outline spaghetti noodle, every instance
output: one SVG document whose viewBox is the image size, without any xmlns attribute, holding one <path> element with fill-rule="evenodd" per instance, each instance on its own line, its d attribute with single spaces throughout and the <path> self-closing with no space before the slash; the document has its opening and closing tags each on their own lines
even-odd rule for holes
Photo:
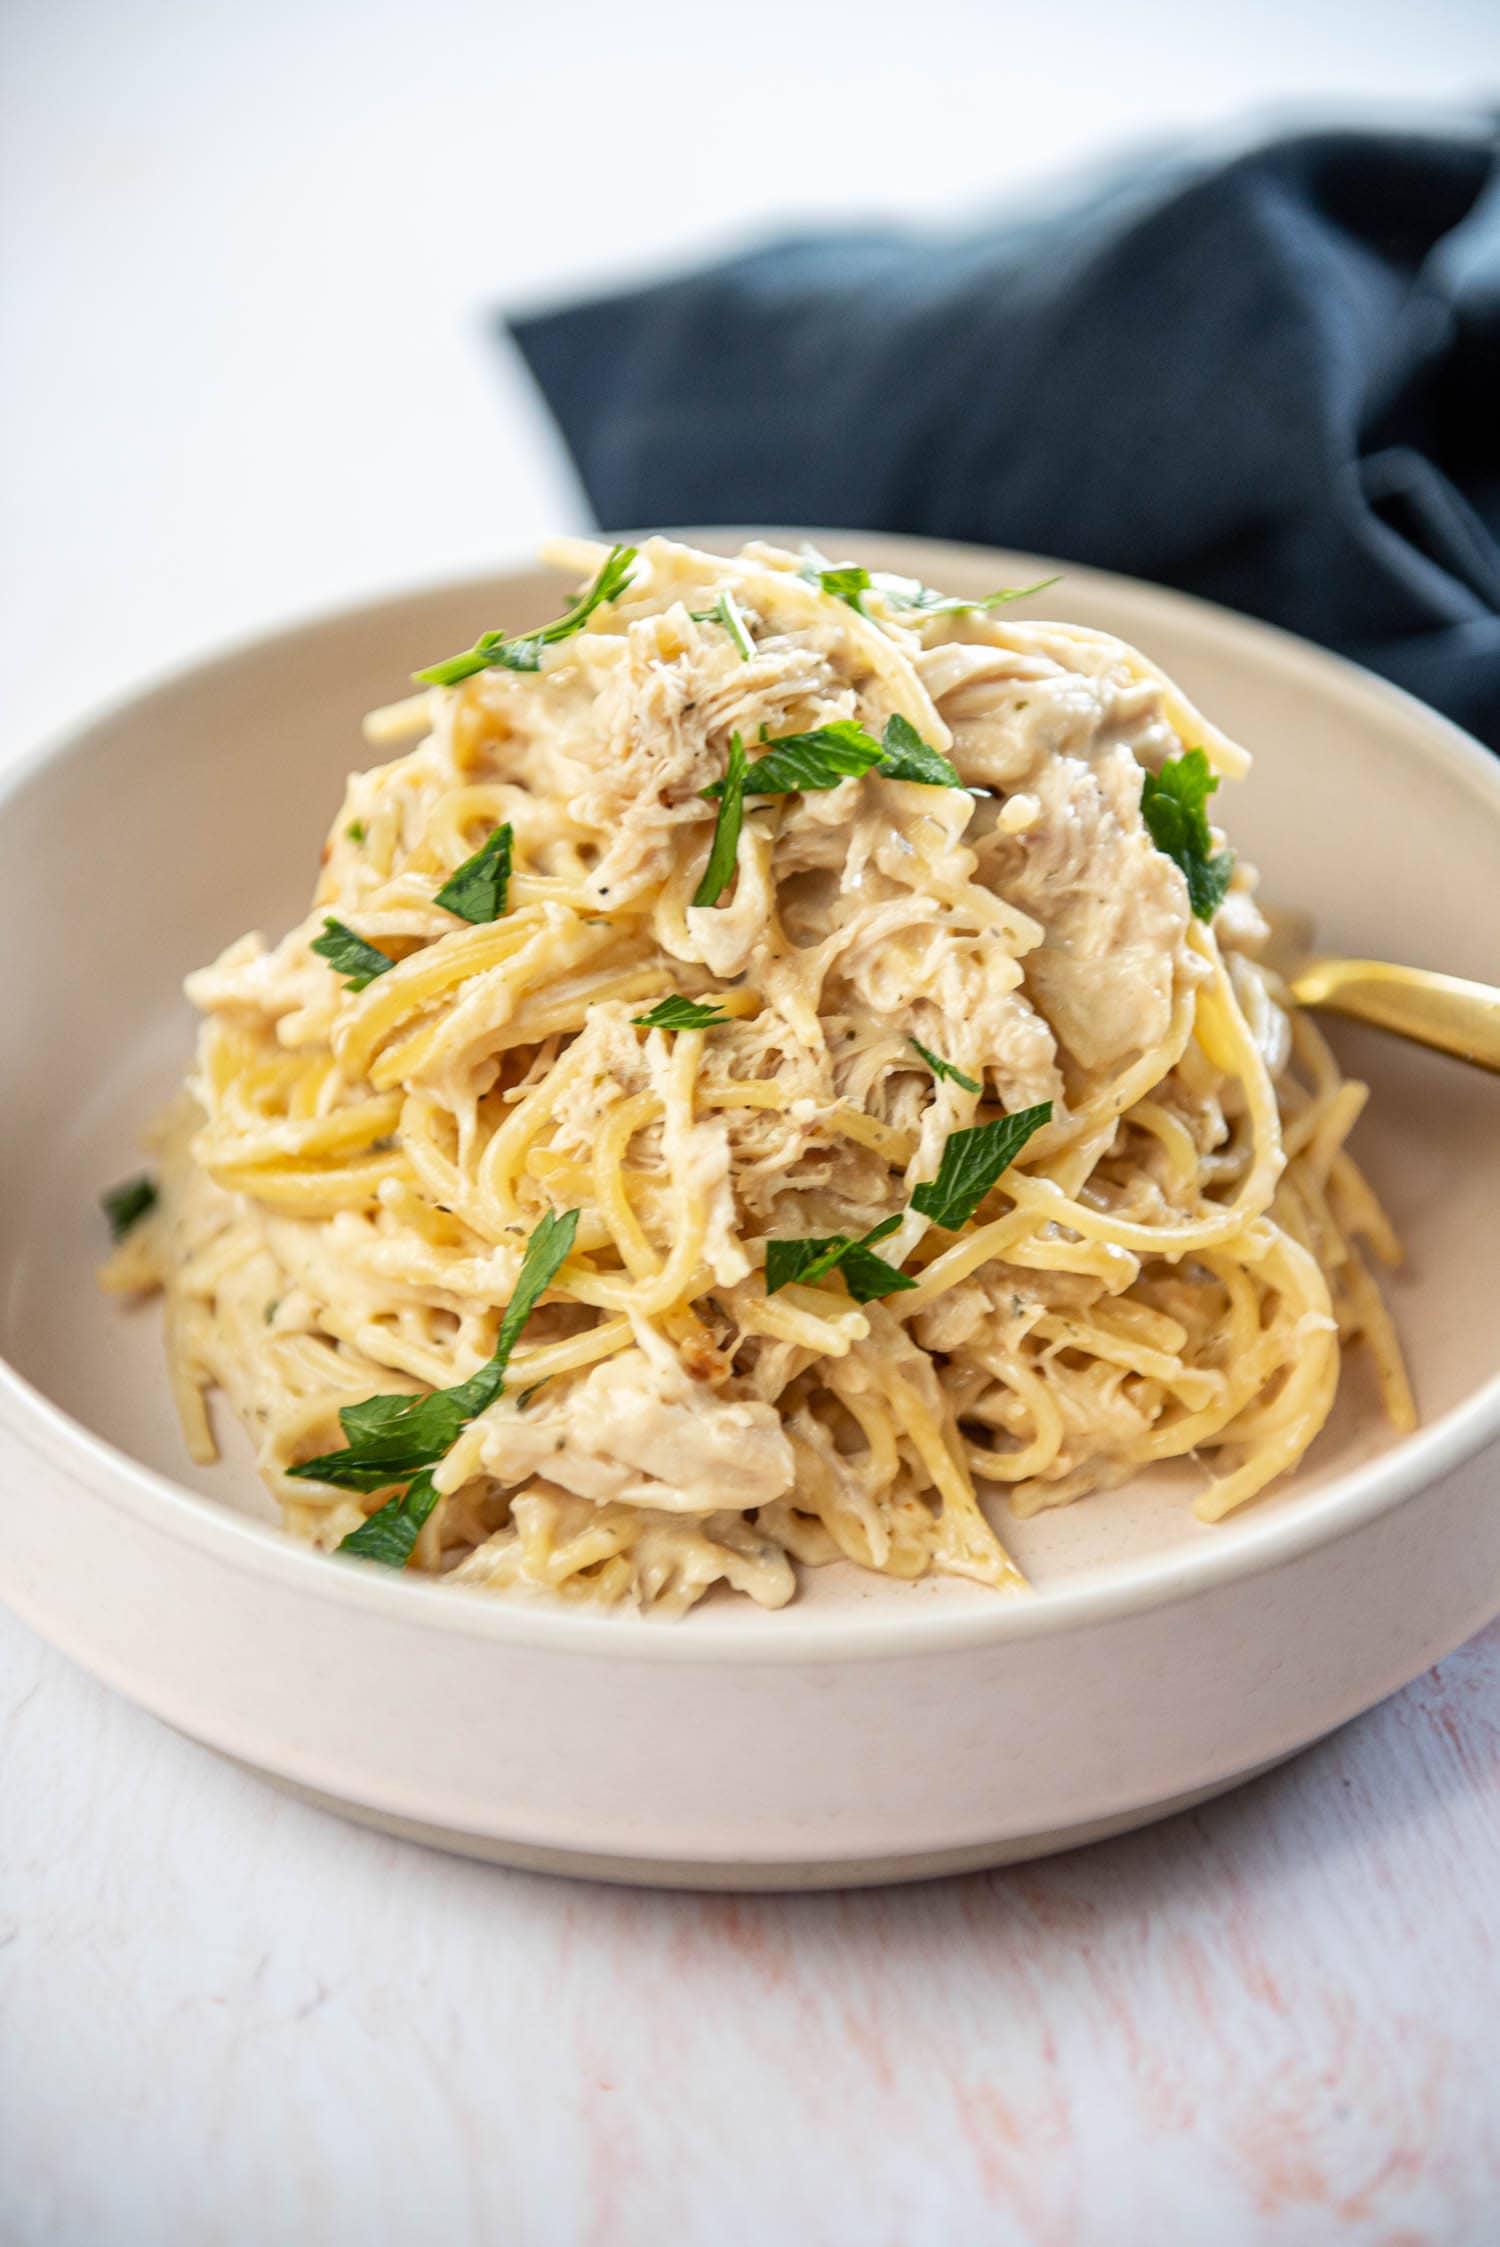
<svg viewBox="0 0 1500 2247">
<path fill-rule="evenodd" d="M 779 1606 L 807 1567 L 840 1557 L 897 1578 L 951 1570 L 1004 1590 L 1022 1583 L 995 1523 L 1109 1488 L 1154 1462 L 1192 1454 L 1212 1468 L 1196 1511 L 1217 1521 L 1298 1461 L 1330 1412 L 1344 1344 L 1364 1340 L 1398 1426 L 1414 1419 L 1398 1345 L 1365 1258 L 1395 1259 L 1396 1241 L 1344 1144 L 1365 1098 L 1255 958 L 1266 932 L 1243 866 L 1195 913 L 1187 866 L 1153 841 L 1141 795 L 1197 749 L 1228 779 L 1247 762 L 1142 656 L 1107 636 L 751 545 L 730 561 L 657 539 L 625 558 L 569 541 L 553 557 L 604 582 L 547 636 L 484 643 L 366 729 L 395 759 L 351 778 L 307 920 L 273 947 L 249 935 L 188 981 L 205 1018 L 194 1075 L 160 1132 L 161 1200 L 106 1267 L 107 1286 L 164 1289 L 171 1375 L 193 1457 L 216 1456 L 205 1398 L 217 1387 L 250 1432 L 289 1529 L 331 1551 L 401 1499 L 401 1477 L 353 1488 L 296 1471 L 330 1454 L 353 1406 L 453 1390 L 486 1364 L 542 1220 L 576 1210 L 576 1228 L 489 1401 L 456 1423 L 410 1531 L 412 1565 L 485 1588 L 682 1611 L 717 1584 Z M 1041 1121 L 960 1217 L 927 1215 L 949 1149 L 1017 1110 Z M 732 760 L 811 740 L 834 765 L 772 794 L 749 772 L 737 833 L 725 784 Z M 805 1275 L 769 1285 L 768 1246 L 790 1240 Z M 732 871 L 706 899 L 715 836 Z"/>
</svg>

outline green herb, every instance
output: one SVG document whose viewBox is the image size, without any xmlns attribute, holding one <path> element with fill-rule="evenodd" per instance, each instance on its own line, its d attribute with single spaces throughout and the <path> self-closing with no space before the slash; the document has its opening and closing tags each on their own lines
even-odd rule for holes
<svg viewBox="0 0 1500 2247">
<path fill-rule="evenodd" d="M 817 585 L 825 593 L 844 602 L 858 613 L 863 614 L 862 595 L 872 587 L 871 573 L 860 565 L 822 565 L 822 558 L 810 554 L 799 573 L 806 581 Z"/>
<path fill-rule="evenodd" d="M 263 1308 L 263 1323 L 268 1327 L 272 1325 L 280 1306 L 280 1298 L 268 1301 Z"/>
<path fill-rule="evenodd" d="M 516 1400 L 516 1410 L 524 1410 L 539 1391 L 546 1383 L 547 1376 L 518 1394 Z"/>
<path fill-rule="evenodd" d="M 714 833 L 705 869 L 692 901 L 695 906 L 716 906 L 734 874 L 739 839 L 743 821 L 743 800 L 747 761 L 741 736 L 736 731 L 731 737 L 727 770 L 723 781 L 702 793 L 719 797 Z"/>
<path fill-rule="evenodd" d="M 865 615 L 863 595 L 875 591 L 893 608 L 928 615 L 956 614 L 976 610 L 986 611 L 1034 595 L 1059 582 L 1057 575 L 1025 587 L 1001 589 L 985 596 L 947 596 L 916 579 L 853 565 L 831 565 L 810 547 L 803 550 L 805 558 L 798 574 L 805 580 Z"/>
<path fill-rule="evenodd" d="M 452 873 L 435 895 L 434 903 L 474 924 L 496 920 L 505 913 L 512 866 L 513 828 L 507 823 L 496 828 L 481 847 Z"/>
<path fill-rule="evenodd" d="M 982 1092 L 982 1085 L 928 1048 L 913 1036 L 910 1043 L 939 1079 L 949 1079 L 971 1094 L 978 1095 Z"/>
<path fill-rule="evenodd" d="M 590 587 L 563 616 L 532 633 L 509 637 L 498 630 L 484 633 L 472 648 L 412 675 L 419 684 L 453 686 L 487 668 L 496 667 L 524 673 L 540 670 L 543 648 L 569 638 L 579 630 L 599 607 L 617 598 L 630 582 L 638 548 L 618 545 L 613 548 Z"/>
<path fill-rule="evenodd" d="M 723 1023 L 728 1019 L 718 1008 L 717 1002 L 702 1002 L 689 999 L 679 994 L 674 994 L 658 1002 L 648 1013 L 631 1019 L 639 1026 L 676 1031 L 705 1028 Z"/>
<path fill-rule="evenodd" d="M 1001 1175 L 1037 1130 L 1051 1119 L 1052 1103 L 1047 1101 L 1022 1111 L 948 1134 L 936 1178 L 917 1185 L 911 1196 L 912 1207 L 947 1229 L 956 1229 L 967 1223 Z"/>
<path fill-rule="evenodd" d="M 339 1416 L 349 1443 L 347 1448 L 308 1460 L 286 1469 L 290 1477 L 325 1483 L 368 1494 L 403 1482 L 442 1457 L 471 1415 L 453 1405 L 451 1391 L 421 1397 L 403 1396 L 367 1400 L 370 1405 L 391 1404 L 405 1408 L 405 1417 L 393 1416 L 384 1430 L 372 1420 L 362 1423 L 356 1416 L 363 1407 L 344 1407 Z"/>
<path fill-rule="evenodd" d="M 366 838 L 366 828 L 362 821 L 356 819 L 351 821 L 346 825 L 345 832 L 346 837 L 357 844 L 363 844 Z"/>
<path fill-rule="evenodd" d="M 340 1542 L 337 1552 L 351 1554 L 392 1567 L 405 1568 L 421 1530 L 439 1499 L 430 1470 L 424 1470 L 412 1479 L 405 1491 L 392 1498 Z"/>
<path fill-rule="evenodd" d="M 100 1204 L 108 1221 L 112 1239 L 117 1242 L 123 1239 L 158 1203 L 158 1189 L 149 1175 L 141 1174 L 104 1192 L 100 1197 Z"/>
<path fill-rule="evenodd" d="M 323 936 L 313 941 L 311 950 L 328 961 L 335 971 L 347 978 L 346 987 L 351 991 L 362 990 L 377 977 L 395 966 L 396 962 L 387 954 L 365 941 L 335 918 L 325 916 Z"/>
<path fill-rule="evenodd" d="M 807 732 L 781 737 L 769 745 L 768 753 L 749 764 L 743 788 L 746 795 L 819 792 L 837 787 L 844 779 L 876 772 L 882 777 L 957 788 L 964 785 L 952 763 L 924 742 L 910 722 L 898 714 L 889 719 L 879 742 L 857 720 L 838 720 Z M 709 800 L 721 796 L 725 783 L 720 781 L 701 791 Z"/>
<path fill-rule="evenodd" d="M 572 1247 L 579 1215 L 576 1209 L 559 1216 L 549 1212 L 531 1234 L 513 1295 L 502 1318 L 492 1357 L 463 1384 L 423 1395 L 384 1394 L 341 1409 L 339 1417 L 347 1448 L 289 1467 L 289 1476 L 369 1493 L 406 1480 L 439 1462 L 467 1422 L 503 1395 L 505 1370 L 519 1334 Z"/>
<path fill-rule="evenodd" d="M 1144 773 L 1141 802 L 1144 821 L 1156 847 L 1175 862 L 1185 877 L 1193 914 L 1205 923 L 1212 920 L 1226 894 L 1235 864 L 1234 852 L 1226 850 L 1214 856 L 1205 801 L 1220 785 L 1201 746 L 1163 764 L 1158 774 Z"/>
<path fill-rule="evenodd" d="M 916 1280 L 873 1253 L 873 1244 L 890 1236 L 903 1222 L 899 1214 L 886 1218 L 858 1239 L 841 1234 L 803 1239 L 771 1239 L 767 1244 L 765 1279 L 768 1296 L 794 1281 L 810 1283 L 839 1268 L 850 1295 L 861 1304 L 917 1285 Z"/>
<path fill-rule="evenodd" d="M 876 572 L 872 579 L 872 589 L 880 593 L 892 607 L 925 615 L 939 615 L 991 610 L 1037 594 L 1061 581 L 1057 575 L 1024 587 L 1002 589 L 980 597 L 947 596 L 917 580 Z"/>
<path fill-rule="evenodd" d="M 882 761 L 882 746 L 855 720 L 839 720 L 807 732 L 781 737 L 770 745 L 769 752 L 749 766 L 745 779 L 745 793 L 755 795 L 824 791 L 838 786 L 844 778 L 862 776 Z M 725 783 L 717 782 L 702 792 L 711 799 L 722 795 Z"/>
<path fill-rule="evenodd" d="M 755 653 L 755 644 L 731 590 L 725 587 L 712 609 L 688 612 L 695 622 L 717 622 L 728 632 L 743 660 L 750 661 Z"/>
<path fill-rule="evenodd" d="M 924 742 L 913 726 L 899 713 L 890 717 L 882 737 L 881 777 L 928 785 L 962 789 L 965 785 L 955 767 L 947 758 Z"/>
</svg>

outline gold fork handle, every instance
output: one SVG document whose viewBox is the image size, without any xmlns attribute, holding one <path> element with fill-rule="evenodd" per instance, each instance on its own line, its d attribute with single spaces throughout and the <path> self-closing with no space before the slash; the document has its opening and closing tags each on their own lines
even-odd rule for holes
<svg viewBox="0 0 1500 2247">
<path fill-rule="evenodd" d="M 1361 959 L 1315 959 L 1304 964 L 1288 985 L 1291 995 L 1299 1005 L 1327 1008 L 1500 1073 L 1500 988 L 1428 970 Z"/>
</svg>

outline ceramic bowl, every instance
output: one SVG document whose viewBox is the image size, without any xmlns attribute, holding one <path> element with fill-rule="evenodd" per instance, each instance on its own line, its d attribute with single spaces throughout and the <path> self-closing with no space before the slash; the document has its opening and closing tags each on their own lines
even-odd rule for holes
<svg viewBox="0 0 1500 2247">
<path fill-rule="evenodd" d="M 247 926 L 278 931 L 301 914 L 346 770 L 367 760 L 357 722 L 437 651 L 556 612 L 556 581 L 525 569 L 334 614 L 227 651 L 86 724 L 15 773 L 0 804 L 0 952 L 5 964 L 0 1121 L 0 1590 L 23 1618 L 98 1675 L 188 1734 L 356 1817 L 502 1861 L 649 1882 L 772 1887 L 892 1879 L 1016 1858 L 1117 1831 L 1201 1798 L 1289 1754 L 1401 1685 L 1500 1609 L 1500 1082 L 1374 1036 L 1333 1032 L 1346 1066 L 1375 1087 L 1355 1144 L 1409 1244 L 1392 1292 L 1424 1419 L 1417 1435 L 1394 1441 L 1356 1355 L 1330 1426 L 1293 1479 L 1225 1525 L 1195 1522 L 1191 1462 L 1005 1531 L 1037 1589 L 1011 1601 L 958 1581 L 899 1585 L 832 1568 L 780 1614 L 715 1601 L 678 1623 L 517 1605 L 324 1557 L 283 1536 L 235 1430 L 219 1467 L 188 1464 L 169 1403 L 155 1309 L 125 1310 L 96 1293 L 100 1188 L 137 1167 L 136 1133 L 183 1068 L 193 1029 L 180 978 Z M 1415 701 L 1299 641 L 1186 598 L 1071 568 L 1047 608 L 1138 642 L 1257 756 L 1253 778 L 1220 799 L 1236 845 L 1262 867 L 1266 897 L 1312 908 L 1325 944 L 1493 978 L 1500 968 L 1500 763 Z M 1041 559 L 819 531 L 821 547 L 969 592 L 1050 574 Z"/>
</svg>

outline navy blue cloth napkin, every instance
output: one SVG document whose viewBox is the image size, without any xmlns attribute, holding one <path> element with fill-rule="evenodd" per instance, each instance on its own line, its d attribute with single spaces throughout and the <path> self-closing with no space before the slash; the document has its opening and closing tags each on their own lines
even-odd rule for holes
<svg viewBox="0 0 1500 2247">
<path fill-rule="evenodd" d="M 1055 198 L 949 233 L 882 226 L 781 240 L 697 273 L 508 323 L 574 455 L 596 516 L 605 524 L 821 522 L 1023 547 L 1176 585 L 1287 625 L 1387 674 L 1500 748 L 1500 137 L 1479 120 L 1454 130 L 1298 132 L 1230 153 L 1195 150 L 1140 161 Z"/>
</svg>

